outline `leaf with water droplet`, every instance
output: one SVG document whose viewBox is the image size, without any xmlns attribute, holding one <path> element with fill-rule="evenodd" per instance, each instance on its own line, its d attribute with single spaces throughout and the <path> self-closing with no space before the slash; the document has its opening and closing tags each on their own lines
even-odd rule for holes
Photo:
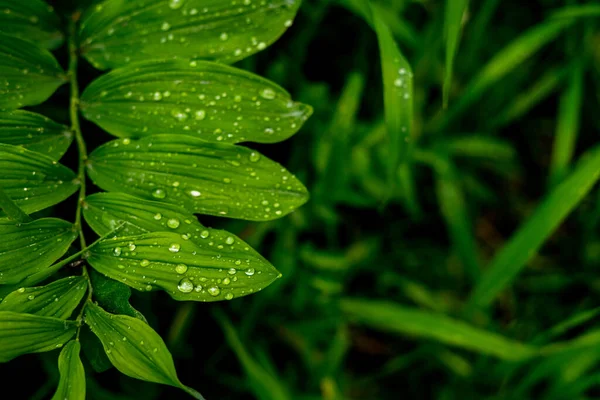
<svg viewBox="0 0 600 400">
<path fill-rule="evenodd" d="M 60 347 L 72 337 L 74 336 L 77 328 L 77 323 L 73 321 L 69 321 L 51 317 L 46 317 L 28 314 L 17 313 L 9 311 L 0 311 L 0 353 L 0 363 L 9 361 L 16 357 L 24 354 L 50 351 Z"/>
<path fill-rule="evenodd" d="M 52 8 L 45 2 L 41 0 L 0 0 L 0 32 L 26 40 L 32 41 L 38 45 L 48 49 L 54 49 L 60 46 L 64 37 L 61 31 L 61 21 Z"/>
<path fill-rule="evenodd" d="M 280 165 L 248 148 L 226 144 L 209 143 L 192 137 L 179 135 L 156 135 L 135 141 L 126 139 L 110 142 L 96 149 L 90 156 L 88 164 L 88 174 L 96 184 L 105 190 L 125 193 L 151 200 L 157 199 L 180 206 L 191 212 L 258 221 L 277 219 L 291 212 L 308 200 L 308 192 L 302 183 Z M 157 190 L 161 190 L 161 197 L 156 197 Z"/>
<path fill-rule="evenodd" d="M 89 10 L 82 19 L 80 34 L 82 55 L 98 69 L 113 68 L 140 60 L 192 57 L 230 63 L 243 59 L 264 49 L 278 39 L 289 27 L 300 6 L 301 0 L 250 0 L 238 1 L 208 0 L 179 0 L 178 7 L 171 7 L 172 2 L 164 0 L 139 0 L 135 2 L 124 0 L 111 0 Z"/>
<path fill-rule="evenodd" d="M 77 341 L 70 341 L 62 350 L 59 356 L 58 363 L 58 367 L 60 374 L 60 378 L 58 387 L 54 395 L 51 400 L 85 400 L 86 388 L 85 372 L 80 357 L 81 344 Z"/>
<path fill-rule="evenodd" d="M 100 307 L 90 302 L 86 305 L 85 321 L 100 340 L 109 359 L 118 370 L 127 376 L 146 381 L 174 386 L 182 389 L 197 399 L 202 399 L 201 395 L 194 390 L 183 385 L 178 379 L 172 357 L 161 337 L 149 326 L 138 319 L 124 315 L 114 315 L 107 312 Z"/>
<path fill-rule="evenodd" d="M 0 304 L 0 311 L 9 311 L 53 317 L 64 319 L 69 318 L 79 304 L 86 292 L 87 286 L 87 282 L 82 276 L 71 276 L 51 283 L 45 286 L 37 287 L 21 288 L 7 295 Z"/>
<path fill-rule="evenodd" d="M 115 136 L 124 137 L 141 137 L 157 134 L 180 134 L 194 136 L 208 141 L 234 143 L 249 141 L 264 143 L 273 143 L 287 139 L 299 130 L 312 113 L 310 106 L 292 101 L 290 94 L 282 88 L 270 81 L 240 69 L 212 62 L 192 62 L 181 60 L 166 60 L 140 63 L 121 68 L 102 76 L 87 87 L 82 96 L 81 107 L 84 116 Z"/>
<path fill-rule="evenodd" d="M 0 284 L 16 284 L 28 277 L 34 275 L 38 277 L 50 277 L 57 269 L 48 267 L 66 253 L 72 242 L 78 237 L 72 223 L 58 219 L 48 218 L 36 220 L 30 223 L 15 225 L 0 225 L 0 272 Z"/>
<path fill-rule="evenodd" d="M 280 274 L 272 265 L 242 242 L 234 240 L 232 244 L 227 244 L 227 238 L 232 236 L 208 236 L 186 241 L 179 234 L 170 232 L 158 232 L 129 237 L 117 237 L 100 241 L 90 248 L 89 264 L 97 271 L 140 291 L 159 289 L 164 290 L 177 300 L 202 301 L 206 302 L 226 300 L 251 294 L 261 290 L 279 278 Z M 136 251 L 115 256 L 113 251 L 115 247 L 121 247 L 130 242 L 136 243 Z M 213 230 L 212 233 L 221 233 Z"/>
<path fill-rule="evenodd" d="M 63 125 L 57 123 L 42 115 L 26 111 L 19 110 L 0 112 L 0 143 L 24 147 L 30 150 L 45 154 L 54 160 L 59 160 L 67 150 L 73 140 L 73 136 L 69 128 Z"/>
<path fill-rule="evenodd" d="M 26 213 L 32 213 L 62 202 L 76 191 L 79 185 L 74 172 L 45 155 L 16 146 L 4 144 L 0 144 L 0 186 L 9 197 Z M 0 212 L 0 219 L 4 218 L 4 213 Z"/>
<path fill-rule="evenodd" d="M 66 77 L 63 70 L 50 52 L 39 47 L 34 43 L 11 36 L 0 33 L 0 109 L 13 109 L 40 104 L 49 98 L 56 90 L 60 86 L 66 82 Z"/>
</svg>

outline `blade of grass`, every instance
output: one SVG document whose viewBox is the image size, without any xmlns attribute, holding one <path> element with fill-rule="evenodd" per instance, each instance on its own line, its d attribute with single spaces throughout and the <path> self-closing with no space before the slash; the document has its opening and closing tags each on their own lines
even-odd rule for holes
<svg viewBox="0 0 600 400">
<path fill-rule="evenodd" d="M 463 17 L 467 8 L 468 0 L 447 0 L 445 10 L 445 26 L 446 46 L 445 69 L 445 76 L 443 86 L 443 104 L 444 108 L 447 108 L 448 102 L 453 76 L 453 71 L 454 61 L 457 52 L 462 26 Z"/>
<path fill-rule="evenodd" d="M 551 18 L 570 18 L 593 17 L 600 17 L 600 4 L 583 4 L 581 5 L 573 5 L 569 6 L 556 10 L 551 14 Z"/>
<path fill-rule="evenodd" d="M 512 237 L 499 253 L 495 256 L 486 272 L 471 293 L 467 308 L 483 308 L 489 306 L 500 292 L 506 288 L 516 277 L 546 240 L 558 227 L 567 216 L 587 194 L 594 185 L 600 176 L 600 147 L 596 147 L 582 157 L 575 169 L 557 188 L 552 191 L 531 216 Z"/>
<path fill-rule="evenodd" d="M 427 312 L 402 306 L 392 302 L 373 300 L 345 298 L 340 303 L 343 312 L 347 314 L 350 320 L 380 330 L 400 334 L 435 340 L 449 345 L 463 348 L 482 354 L 490 355 L 501 359 L 514 361 L 528 359 L 536 354 L 536 348 L 475 327 L 442 314 Z"/>
</svg>

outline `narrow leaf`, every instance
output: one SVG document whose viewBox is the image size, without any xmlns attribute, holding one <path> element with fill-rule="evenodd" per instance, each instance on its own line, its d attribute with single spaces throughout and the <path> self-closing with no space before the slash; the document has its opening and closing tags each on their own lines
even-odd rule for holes
<svg viewBox="0 0 600 400">
<path fill-rule="evenodd" d="M 135 61 L 181 57 L 186 58 L 194 57 L 230 63 L 240 60 L 264 49 L 279 38 L 292 23 L 300 4 L 300 0 L 229 1 L 215 0 L 141 0 L 134 2 L 126 0 L 109 0 L 89 10 L 83 18 L 80 33 L 83 55 L 98 69 L 114 68 Z"/>
<path fill-rule="evenodd" d="M 86 307 L 85 321 L 100 340 L 110 360 L 117 369 L 124 374 L 134 378 L 146 381 L 174 386 L 183 389 L 198 399 L 202 399 L 201 395 L 181 384 L 176 373 L 172 357 L 160 336 L 149 326 L 138 319 L 123 315 L 114 315 L 108 313 L 98 306 L 89 302 Z"/>
<path fill-rule="evenodd" d="M 61 25 L 61 21 L 55 13 L 52 7 L 42 0 L 0 0 L 0 33 L 18 37 L 22 39 L 31 41 L 45 48 L 52 49 L 59 47 L 63 39 L 63 35 L 60 29 Z"/>
<path fill-rule="evenodd" d="M 0 143 L 8 144 L 23 147 L 30 150 L 45 154 L 55 160 L 59 160 L 67 150 L 73 140 L 73 135 L 68 127 L 57 123 L 42 115 L 26 111 L 16 110 L 17 111 L 0 112 Z"/>
<path fill-rule="evenodd" d="M 66 253 L 72 242 L 78 237 L 72 224 L 62 220 L 49 218 L 47 219 L 40 219 L 30 223 L 18 225 L 0 225 L 0 264 L 0 284 L 17 284 L 29 276 L 36 274 L 45 274 L 49 276 L 56 271 L 48 267 Z"/>
<path fill-rule="evenodd" d="M 87 287 L 87 280 L 80 276 L 72 276 L 56 281 L 45 286 L 38 287 L 22 288 L 7 295 L 0 304 L 0 311 L 10 311 L 58 318 L 63 319 L 69 318 L 84 297 Z"/>
<path fill-rule="evenodd" d="M 31 213 L 42 210 L 63 201 L 75 192 L 79 185 L 73 172 L 45 155 L 12 145 L 0 144 L 0 185 L 8 196 L 26 213 Z M 0 219 L 4 215 L 0 213 Z"/>
<path fill-rule="evenodd" d="M 66 78 L 62 69 L 52 54 L 46 50 L 40 48 L 34 43 L 0 33 L 0 75 L 2 79 L 0 86 L 0 109 L 11 109 L 40 104 L 49 98 L 59 86 L 66 82 Z"/>
<path fill-rule="evenodd" d="M 594 185 L 600 176 L 600 147 L 596 147 L 583 156 L 573 172 L 558 186 L 547 197 L 538 207 L 530 218 L 519 229 L 494 258 L 479 282 L 472 292 L 469 303 L 469 307 L 485 307 L 491 304 L 497 295 L 511 283 L 543 244 L 569 214 L 587 194 Z"/>
<path fill-rule="evenodd" d="M 443 87 L 443 103 L 445 108 L 447 106 L 452 82 L 453 74 L 454 61 L 457 51 L 462 25 L 463 17 L 467 8 L 468 0 L 446 0 L 445 11 L 445 24 L 446 46 L 445 69 L 445 75 Z"/>
<path fill-rule="evenodd" d="M 268 220 L 280 218 L 305 203 L 308 198 L 307 190 L 296 178 L 278 164 L 250 149 L 233 145 L 210 143 L 191 137 L 179 135 L 158 135 L 134 141 L 126 139 L 110 142 L 98 148 L 91 154 L 88 165 L 89 175 L 96 184 L 105 190 L 122 192 L 142 198 L 158 200 L 181 206 L 192 212 L 252 220 Z"/>
<path fill-rule="evenodd" d="M 8 311 L 0 311 L 0 350 L 0 362 L 7 362 L 14 358 L 24 354 L 50 351 L 59 348 L 71 338 L 75 334 L 77 327 L 76 323 L 72 321 L 68 321 L 56 318 L 17 313 Z"/>
<path fill-rule="evenodd" d="M 17 206 L 12 199 L 8 196 L 4 190 L 0 186 L 0 209 L 5 213 L 9 220 L 11 220 L 15 223 L 25 223 L 32 222 L 33 219 Z M 8 221 L 9 225 L 13 222 Z"/>
<path fill-rule="evenodd" d="M 157 134 L 178 134 L 189 135 L 209 141 L 235 143 L 247 141 L 266 143 L 278 142 L 288 138 L 297 132 L 312 113 L 311 106 L 293 102 L 289 93 L 277 85 L 261 77 L 230 66 L 204 61 L 165 60 L 140 63 L 115 70 L 101 77 L 88 86 L 82 96 L 81 107 L 84 116 L 115 136 L 122 137 L 141 137 Z"/>
<path fill-rule="evenodd" d="M 402 306 L 392 302 L 346 298 L 342 300 L 341 305 L 342 309 L 348 316 L 352 320 L 378 330 L 436 340 L 449 345 L 459 347 L 506 360 L 523 360 L 535 356 L 536 348 L 502 337 L 495 333 L 482 330 L 442 314 L 427 312 Z"/>
<path fill-rule="evenodd" d="M 152 233 L 130 237 L 117 237 L 102 241 L 91 247 L 89 256 L 87 260 L 93 268 L 109 277 L 141 291 L 164 290 L 177 300 L 202 301 L 214 301 L 229 300 L 259 291 L 270 284 L 280 276 L 279 272 L 244 243 L 231 236 L 224 238 L 212 237 L 207 229 L 199 232 L 192 232 L 190 236 L 167 232 Z M 187 240 L 194 236 L 195 241 Z"/>
<path fill-rule="evenodd" d="M 86 381 L 84 368 L 80 358 L 81 344 L 77 341 L 70 341 L 63 349 L 60 354 L 58 361 L 58 366 L 60 374 L 60 380 L 57 390 L 51 400 L 85 400 L 86 396 Z"/>
<path fill-rule="evenodd" d="M 572 5 L 568 6 L 554 11 L 551 17 L 556 19 L 563 18 L 571 18 L 594 17 L 600 17 L 600 5 L 589 3 L 590 4 Z"/>
</svg>

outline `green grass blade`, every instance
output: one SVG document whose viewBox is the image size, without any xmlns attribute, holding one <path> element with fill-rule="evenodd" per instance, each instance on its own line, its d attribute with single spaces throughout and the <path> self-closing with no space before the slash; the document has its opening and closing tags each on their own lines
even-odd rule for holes
<svg viewBox="0 0 600 400">
<path fill-rule="evenodd" d="M 559 183 L 567 173 L 571 159 L 572 159 L 580 124 L 581 112 L 584 90 L 583 86 L 584 82 L 584 74 L 585 70 L 583 61 L 579 61 L 570 72 L 568 84 L 560 99 L 559 110 L 557 120 L 557 126 L 550 168 L 550 186 L 552 187 Z"/>
<path fill-rule="evenodd" d="M 443 87 L 443 100 L 444 108 L 447 107 L 452 82 L 454 61 L 457 52 L 462 25 L 463 17 L 467 8 L 468 0 L 446 0 L 445 19 L 446 52 L 445 63 L 445 75 Z"/>
<path fill-rule="evenodd" d="M 570 18 L 593 17 L 600 17 L 600 4 L 583 4 L 581 5 L 574 5 L 565 7 L 561 9 L 555 11 L 551 16 L 553 18 Z"/>
<path fill-rule="evenodd" d="M 503 337 L 495 333 L 485 331 L 442 314 L 427 312 L 401 306 L 393 302 L 347 298 L 341 301 L 341 307 L 351 320 L 379 330 L 400 334 L 435 340 L 453 346 L 459 347 L 506 360 L 523 360 L 532 357 L 536 352 L 535 348 Z"/>
<path fill-rule="evenodd" d="M 485 307 L 491 304 L 495 297 L 510 284 L 545 241 L 585 196 L 589 192 L 600 176 L 600 147 L 596 147 L 588 153 L 584 155 L 571 175 L 554 190 L 549 195 L 538 207 L 532 216 L 522 226 L 492 261 L 487 271 L 472 292 L 468 306 L 473 307 Z"/>
</svg>

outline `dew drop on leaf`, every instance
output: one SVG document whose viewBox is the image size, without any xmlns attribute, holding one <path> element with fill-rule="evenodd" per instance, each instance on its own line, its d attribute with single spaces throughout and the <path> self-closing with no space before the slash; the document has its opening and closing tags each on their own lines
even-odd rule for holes
<svg viewBox="0 0 600 400">
<path fill-rule="evenodd" d="M 191 293 L 194 288 L 194 286 L 192 282 L 187 278 L 183 278 L 179 283 L 177 287 L 179 291 L 183 292 L 184 293 Z"/>
</svg>

